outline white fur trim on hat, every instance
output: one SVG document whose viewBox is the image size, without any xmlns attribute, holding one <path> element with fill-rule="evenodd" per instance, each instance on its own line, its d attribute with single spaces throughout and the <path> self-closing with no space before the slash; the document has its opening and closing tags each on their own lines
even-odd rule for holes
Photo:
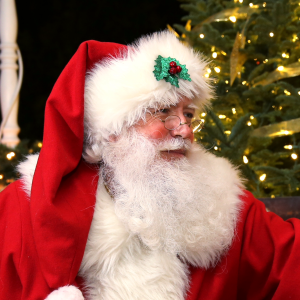
<svg viewBox="0 0 300 300">
<path fill-rule="evenodd" d="M 60 287 L 59 289 L 54 291 L 50 294 L 48 296 L 45 300 L 84 300 L 84 298 L 81 292 L 77 287 L 73 286 L 63 286 L 65 287 Z"/>
<path fill-rule="evenodd" d="M 144 115 L 146 109 L 150 107 L 167 106 L 177 104 L 181 97 L 185 96 L 191 99 L 200 108 L 204 107 L 208 102 L 212 95 L 212 90 L 208 79 L 203 76 L 208 62 L 198 53 L 178 40 L 172 32 L 164 31 L 159 33 L 155 33 L 149 36 L 143 37 L 116 58 L 111 57 L 101 61 L 87 74 L 85 86 L 85 133 L 87 138 L 93 140 L 93 143 L 101 142 L 113 134 L 119 134 L 124 126 L 131 126 Z M 179 89 L 164 80 L 157 81 L 153 73 L 156 59 L 160 55 L 165 58 L 171 57 L 179 61 L 180 65 L 185 65 L 191 78 L 191 82 L 183 79 L 179 79 Z"/>
<path fill-rule="evenodd" d="M 20 174 L 22 185 L 23 190 L 24 190 L 28 197 L 30 197 L 31 193 L 32 182 L 37 163 L 39 156 L 39 154 L 33 154 L 27 156 L 26 159 L 17 166 L 17 170 Z"/>
</svg>

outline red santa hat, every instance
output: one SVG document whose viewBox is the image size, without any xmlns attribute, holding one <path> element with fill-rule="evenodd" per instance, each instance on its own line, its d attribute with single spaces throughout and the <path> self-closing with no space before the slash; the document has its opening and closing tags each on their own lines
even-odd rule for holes
<svg viewBox="0 0 300 300">
<path fill-rule="evenodd" d="M 129 47 L 119 44 L 90 41 L 83 43 L 65 68 L 56 83 L 46 104 L 43 146 L 40 153 L 32 184 L 30 205 L 35 243 L 43 273 L 49 287 L 57 287 L 63 282 L 71 282 L 76 277 L 81 261 L 93 213 L 84 207 L 93 206 L 96 186 L 91 179 L 96 174 L 86 167 L 80 178 L 89 188 L 88 195 L 81 188 L 78 177 L 74 176 L 80 167 L 85 133 L 88 144 L 94 146 L 107 139 L 110 134 L 118 134 L 124 126 L 131 126 L 143 115 L 147 107 L 176 104 L 182 95 L 191 98 L 199 108 L 207 104 L 212 92 L 208 81 L 204 76 L 206 63 L 199 53 L 181 43 L 171 32 L 161 32 L 141 39 L 135 44 Z M 170 74 L 170 62 L 176 62 L 182 73 Z M 73 187 L 67 182 L 73 180 Z M 47 246 L 47 255 L 44 254 Z"/>
</svg>

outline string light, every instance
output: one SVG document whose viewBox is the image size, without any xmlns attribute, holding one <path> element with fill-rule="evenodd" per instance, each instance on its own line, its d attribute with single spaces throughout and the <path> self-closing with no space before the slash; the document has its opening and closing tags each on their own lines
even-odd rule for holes
<svg viewBox="0 0 300 300">
<path fill-rule="evenodd" d="M 250 119 L 253 120 L 254 118 L 253 114 L 252 116 L 251 114 Z"/>
<path fill-rule="evenodd" d="M 282 106 L 279 106 L 279 110 L 282 110 Z"/>
<path fill-rule="evenodd" d="M 242 85 L 246 85 L 247 83 L 247 81 L 243 81 L 242 84 Z"/>
<path fill-rule="evenodd" d="M 228 84 L 230 82 L 227 80 L 225 80 L 225 83 Z M 298 92 L 299 94 L 300 96 L 300 91 Z"/>
<path fill-rule="evenodd" d="M 219 115 L 220 120 L 221 119 L 225 119 L 226 117 L 226 115 Z"/>
<path fill-rule="evenodd" d="M 292 153 L 291 155 L 292 159 L 296 160 L 298 157 L 296 153 Z"/>
<path fill-rule="evenodd" d="M 249 3 L 249 6 L 252 7 L 253 7 L 253 3 Z"/>
<path fill-rule="evenodd" d="M 227 53 L 225 51 L 221 50 L 221 54 L 225 56 L 227 56 Z"/>
<path fill-rule="evenodd" d="M 282 57 L 285 58 L 286 57 L 286 53 L 282 53 Z"/>
<path fill-rule="evenodd" d="M 200 34 L 199 36 L 202 40 L 205 36 L 204 34 Z"/>
<path fill-rule="evenodd" d="M 216 146 L 214 146 L 214 150 L 218 150 L 218 147 Z"/>
<path fill-rule="evenodd" d="M 263 7 L 266 7 L 266 2 L 264 2 L 263 5 Z"/>
<path fill-rule="evenodd" d="M 217 58 L 217 53 L 215 52 L 213 52 L 212 55 L 213 58 Z"/>
<path fill-rule="evenodd" d="M 271 198 L 275 198 L 275 195 L 271 195 Z"/>
<path fill-rule="evenodd" d="M 204 117 L 206 116 L 206 113 L 201 113 L 201 116 Z"/>
<path fill-rule="evenodd" d="M 230 16 L 229 19 L 231 22 L 235 23 L 236 21 L 236 17 L 234 16 Z"/>
<path fill-rule="evenodd" d="M 246 165 L 248 163 L 248 159 L 247 156 L 244 155 L 243 157 L 243 161 Z"/>
<path fill-rule="evenodd" d="M 264 181 L 266 178 L 266 174 L 263 174 L 259 177 L 260 181 Z"/>
<path fill-rule="evenodd" d="M 211 73 L 211 69 L 209 67 L 207 70 L 208 75 L 209 74 Z"/>
<path fill-rule="evenodd" d="M 207 73 L 204 75 L 207 79 L 209 76 L 209 74 Z"/>
<path fill-rule="evenodd" d="M 300 95 L 300 91 L 298 91 L 299 96 Z"/>
<path fill-rule="evenodd" d="M 6 155 L 6 156 L 8 160 L 11 160 L 15 155 L 15 153 L 13 152 L 11 152 Z"/>
<path fill-rule="evenodd" d="M 288 90 L 284 90 L 284 93 L 287 95 L 291 95 L 291 94 Z"/>
<path fill-rule="evenodd" d="M 42 147 L 43 144 L 40 142 L 37 144 L 39 148 L 43 148 Z"/>
<path fill-rule="evenodd" d="M 1 173 L 0 175 L 0 179 L 1 181 L 4 177 Z"/>
<path fill-rule="evenodd" d="M 284 69 L 284 67 L 282 66 L 280 66 L 277 68 L 279 71 L 283 71 Z"/>
<path fill-rule="evenodd" d="M 219 67 L 215 67 L 214 70 L 218 73 L 220 73 L 221 69 Z"/>
<path fill-rule="evenodd" d="M 226 129 L 225 134 L 230 135 L 231 133 L 231 131 L 229 130 L 227 130 Z"/>
<path fill-rule="evenodd" d="M 251 43 L 251 40 L 247 40 L 248 43 Z"/>
<path fill-rule="evenodd" d="M 269 35 L 270 37 L 274 37 L 274 33 L 272 32 L 270 32 Z"/>
<path fill-rule="evenodd" d="M 239 0 L 239 3 L 243 3 L 243 0 Z"/>
<path fill-rule="evenodd" d="M 248 126 L 251 126 L 252 124 L 249 120 L 247 123 Z"/>
<path fill-rule="evenodd" d="M 284 149 L 289 149 L 289 150 L 293 149 L 293 146 L 291 145 L 286 145 L 285 144 Z"/>
<path fill-rule="evenodd" d="M 232 108 L 232 113 L 235 114 L 236 114 L 236 109 L 234 108 Z"/>
</svg>

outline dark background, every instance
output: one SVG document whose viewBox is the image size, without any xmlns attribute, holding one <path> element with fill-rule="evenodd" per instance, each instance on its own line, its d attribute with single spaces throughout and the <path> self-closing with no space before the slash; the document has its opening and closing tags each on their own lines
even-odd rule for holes
<svg viewBox="0 0 300 300">
<path fill-rule="evenodd" d="M 176 0 L 128 0 L 124 1 L 114 0 L 56 0 L 48 1 L 34 0 L 28 1 L 16 0 L 19 25 L 18 38 L 18 44 L 22 53 L 24 64 L 24 78 L 20 96 L 19 123 L 21 130 L 20 139 L 42 140 L 45 103 L 55 82 L 62 70 L 76 50 L 81 42 L 91 39 L 102 41 L 106 41 L 129 44 L 142 35 L 156 31 L 165 29 L 167 24 L 181 23 L 180 19 L 185 13 L 180 8 L 180 3 Z"/>
</svg>

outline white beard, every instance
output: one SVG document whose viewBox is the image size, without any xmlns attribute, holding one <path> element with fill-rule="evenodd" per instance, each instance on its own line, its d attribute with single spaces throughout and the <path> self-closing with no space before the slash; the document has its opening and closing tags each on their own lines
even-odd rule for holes
<svg viewBox="0 0 300 300">
<path fill-rule="evenodd" d="M 214 190 L 206 185 L 217 185 L 207 181 L 207 177 L 211 182 L 218 179 L 210 176 L 216 170 L 210 170 L 203 161 L 203 155 L 207 159 L 209 155 L 197 145 L 189 143 L 181 138 L 175 138 L 169 141 L 157 144 L 138 134 L 134 130 L 130 131 L 119 136 L 117 141 L 108 143 L 104 148 L 102 155 L 103 160 L 102 177 L 107 180 L 113 197 L 115 201 L 115 211 L 117 216 L 128 230 L 135 235 L 151 250 L 163 250 L 169 253 L 178 254 L 183 260 L 206 268 L 217 263 L 220 257 L 230 246 L 233 238 L 238 207 L 226 206 L 219 197 L 227 194 L 220 194 L 220 190 Z M 189 149 L 187 157 L 170 161 L 163 160 L 159 154 L 161 150 L 183 149 Z M 233 203 L 237 199 L 232 199 Z"/>
</svg>

